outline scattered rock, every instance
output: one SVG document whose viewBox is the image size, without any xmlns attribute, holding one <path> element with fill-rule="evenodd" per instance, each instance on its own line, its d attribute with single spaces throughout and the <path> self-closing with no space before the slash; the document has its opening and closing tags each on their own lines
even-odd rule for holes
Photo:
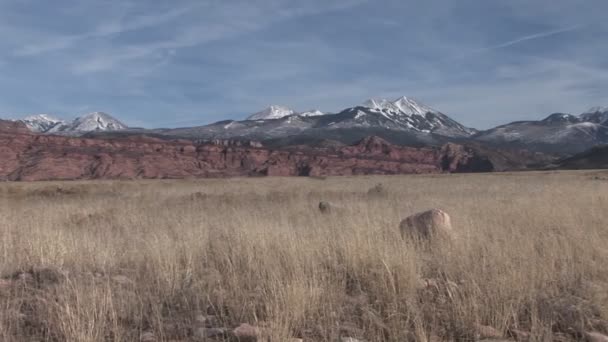
<svg viewBox="0 0 608 342">
<path fill-rule="evenodd" d="M 361 340 L 350 337 L 341 337 L 340 340 L 340 342 L 364 342 Z"/>
<path fill-rule="evenodd" d="M 552 340 L 554 342 L 572 342 L 573 338 L 568 335 L 563 333 L 553 333 Z"/>
<path fill-rule="evenodd" d="M 475 327 L 477 339 L 498 339 L 503 337 L 503 334 L 493 327 L 479 324 L 478 323 Z"/>
<path fill-rule="evenodd" d="M 58 284 L 62 282 L 66 279 L 66 276 L 58 270 L 53 268 L 42 268 L 36 269 L 34 268 L 24 272 L 17 272 L 11 276 L 14 283 L 25 286 L 31 286 L 40 288 L 54 285 Z"/>
<path fill-rule="evenodd" d="M 233 335 L 237 341 L 242 342 L 254 342 L 258 340 L 259 334 L 259 330 L 258 328 L 246 323 L 243 323 L 238 327 L 233 330 Z"/>
<path fill-rule="evenodd" d="M 439 209 L 434 209 L 413 215 L 403 220 L 400 225 L 400 231 L 402 236 L 417 239 L 432 240 L 430 239 L 443 238 L 451 239 L 455 236 L 452 228 L 450 216 L 445 212 Z"/>
<path fill-rule="evenodd" d="M 530 340 L 530 333 L 522 330 L 516 329 L 510 329 L 509 331 L 509 335 L 516 340 L 521 342 L 525 342 Z"/>
<path fill-rule="evenodd" d="M 155 334 L 152 332 L 145 332 L 141 334 L 140 338 L 140 342 L 156 342 L 157 340 Z"/>
<path fill-rule="evenodd" d="M 362 336 L 365 332 L 363 329 L 359 328 L 359 327 L 356 323 L 352 322 L 342 322 L 339 327 L 339 329 L 340 335 L 344 336 L 348 336 L 352 338 L 354 336 Z"/>
<path fill-rule="evenodd" d="M 113 281 L 118 284 L 124 286 L 133 284 L 133 282 L 129 277 L 122 275 L 116 275 L 111 277 L 112 281 Z"/>
<path fill-rule="evenodd" d="M 48 286 L 58 284 L 64 281 L 66 277 L 63 273 L 56 269 L 50 268 L 43 268 L 36 270 L 32 271 L 32 275 L 39 286 Z"/>
<path fill-rule="evenodd" d="M 0 279 L 0 290 L 7 289 L 11 288 L 13 285 L 13 281 L 5 279 Z"/>
<path fill-rule="evenodd" d="M 325 214 L 327 213 L 331 213 L 332 209 L 332 205 L 328 202 L 324 201 L 320 201 L 318 207 L 320 212 Z"/>
<path fill-rule="evenodd" d="M 195 338 L 200 340 L 204 340 L 212 338 L 223 338 L 226 334 L 226 330 L 222 328 L 210 328 L 203 327 L 195 329 L 194 335 Z"/>
<path fill-rule="evenodd" d="M 384 197 L 388 195 L 388 191 L 381 182 L 376 185 L 368 190 L 367 194 L 370 196 L 380 197 Z"/>
<path fill-rule="evenodd" d="M 20 285 L 26 286 L 30 286 L 34 284 L 35 280 L 32 274 L 28 272 L 19 272 L 15 274 L 13 278 L 16 283 Z"/>
<path fill-rule="evenodd" d="M 196 325 L 200 327 L 204 327 L 209 328 L 216 327 L 219 325 L 219 321 L 216 315 L 206 315 L 198 314 L 200 315 L 196 315 L 195 320 Z"/>
<path fill-rule="evenodd" d="M 601 315 L 594 303 L 586 299 L 572 295 L 567 295 L 556 298 L 544 298 L 540 300 L 540 312 L 547 316 L 542 319 L 553 321 L 553 325 L 554 331 L 563 332 L 573 335 L 582 336 L 587 331 L 596 331 L 596 327 L 592 326 L 592 322 L 601 317 Z"/>
<path fill-rule="evenodd" d="M 600 333 L 594 332 L 586 332 L 585 334 L 585 338 L 587 342 L 608 342 L 608 336 Z"/>
</svg>

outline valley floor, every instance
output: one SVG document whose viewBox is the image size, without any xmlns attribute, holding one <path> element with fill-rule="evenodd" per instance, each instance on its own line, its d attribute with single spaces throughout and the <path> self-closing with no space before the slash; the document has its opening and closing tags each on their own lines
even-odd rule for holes
<svg viewBox="0 0 608 342">
<path fill-rule="evenodd" d="M 608 171 L 422 175 L 376 177 L 213 179 L 202 180 L 0 183 L 0 341 L 201 341 L 214 340 L 305 341 L 471 341 L 491 338 L 538 341 L 590 340 L 608 331 Z M 401 238 L 398 227 L 403 218 L 429 208 L 441 208 L 450 214 L 458 238 L 453 242 L 428 246 Z M 336 209 L 323 215 L 318 208 L 319 201 L 329 201 Z M 367 193 L 380 182 L 386 191 Z"/>
</svg>

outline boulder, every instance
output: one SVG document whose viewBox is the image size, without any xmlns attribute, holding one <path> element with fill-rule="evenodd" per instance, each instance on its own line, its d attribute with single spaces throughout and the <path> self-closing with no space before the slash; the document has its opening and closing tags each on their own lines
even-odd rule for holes
<svg viewBox="0 0 608 342">
<path fill-rule="evenodd" d="M 155 334 L 152 332 L 145 332 L 141 334 L 140 338 L 140 342 L 156 342 L 157 340 Z"/>
<path fill-rule="evenodd" d="M 260 333 L 258 328 L 246 323 L 244 323 L 239 326 L 232 331 L 233 335 L 237 341 L 242 342 L 256 342 L 258 339 Z"/>
<path fill-rule="evenodd" d="M 531 336 L 529 332 L 517 329 L 510 329 L 509 332 L 510 336 L 514 338 L 515 340 L 520 341 L 524 341 L 522 342 L 529 341 L 531 337 Z"/>
<path fill-rule="evenodd" d="M 438 238 L 446 238 L 450 239 L 454 238 L 454 232 L 452 228 L 450 216 L 445 212 L 439 209 L 433 209 L 413 215 L 403 220 L 400 225 L 400 230 L 402 237 L 415 239 L 430 240 Z"/>
<path fill-rule="evenodd" d="M 589 332 L 585 333 L 585 338 L 587 342 L 608 342 L 608 336 L 600 333 L 594 332 Z"/>
<path fill-rule="evenodd" d="M 201 327 L 194 330 L 194 337 L 198 340 L 206 341 L 208 339 L 215 339 L 224 338 L 225 334 L 226 334 L 226 330 L 221 328 L 211 328 Z"/>
<path fill-rule="evenodd" d="M 493 327 L 479 324 L 475 325 L 476 335 L 477 338 L 482 340 L 487 339 L 498 339 L 503 337 L 503 334 Z"/>
</svg>

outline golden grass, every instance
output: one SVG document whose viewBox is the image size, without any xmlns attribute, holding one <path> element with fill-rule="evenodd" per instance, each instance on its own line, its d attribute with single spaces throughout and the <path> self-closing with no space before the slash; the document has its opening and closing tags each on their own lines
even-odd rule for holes
<svg viewBox="0 0 608 342">
<path fill-rule="evenodd" d="M 0 287 L 0 341 L 138 341 L 142 332 L 153 331 L 159 341 L 194 341 L 197 314 L 215 314 L 221 327 L 233 327 L 245 322 L 259 327 L 270 341 L 285 341 L 294 336 L 309 341 L 335 341 L 343 335 L 370 341 L 476 340 L 476 324 L 491 325 L 505 334 L 515 328 L 530 332 L 532 341 L 550 341 L 558 337 L 577 339 L 583 331 L 604 331 L 608 314 L 608 182 L 595 179 L 590 172 L 467 175 L 403 176 L 312 179 L 300 178 L 115 182 L 0 183 L 0 274 L 13 285 Z M 449 212 L 460 238 L 452 244 L 421 246 L 400 238 L 398 227 L 401 218 L 435 206 Z M 323 216 L 316 205 L 323 199 L 343 208 Z M 369 195 L 366 191 L 381 182 L 388 191 L 387 196 Z M 420 288 L 419 279 L 435 279 L 438 287 Z M 26 282 L 17 280 L 30 274 L 36 278 Z"/>
</svg>

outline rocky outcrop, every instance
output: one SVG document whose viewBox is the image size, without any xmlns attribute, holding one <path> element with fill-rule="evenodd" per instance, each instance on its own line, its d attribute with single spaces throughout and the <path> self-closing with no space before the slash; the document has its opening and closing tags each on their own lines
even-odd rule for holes
<svg viewBox="0 0 608 342">
<path fill-rule="evenodd" d="M 44 180 L 111 179 L 220 177 L 243 176 L 322 176 L 376 174 L 431 173 L 473 171 L 491 171 L 491 166 L 479 162 L 482 157 L 456 144 L 444 149 L 398 147 L 376 137 L 367 138 L 355 145 L 330 149 L 307 148 L 286 150 L 265 148 L 257 143 L 207 142 L 196 143 L 188 140 L 165 140 L 143 136 L 132 136 L 110 139 L 94 139 L 30 134 L 22 124 L 10 122 L 0 122 L 0 180 Z"/>
</svg>

